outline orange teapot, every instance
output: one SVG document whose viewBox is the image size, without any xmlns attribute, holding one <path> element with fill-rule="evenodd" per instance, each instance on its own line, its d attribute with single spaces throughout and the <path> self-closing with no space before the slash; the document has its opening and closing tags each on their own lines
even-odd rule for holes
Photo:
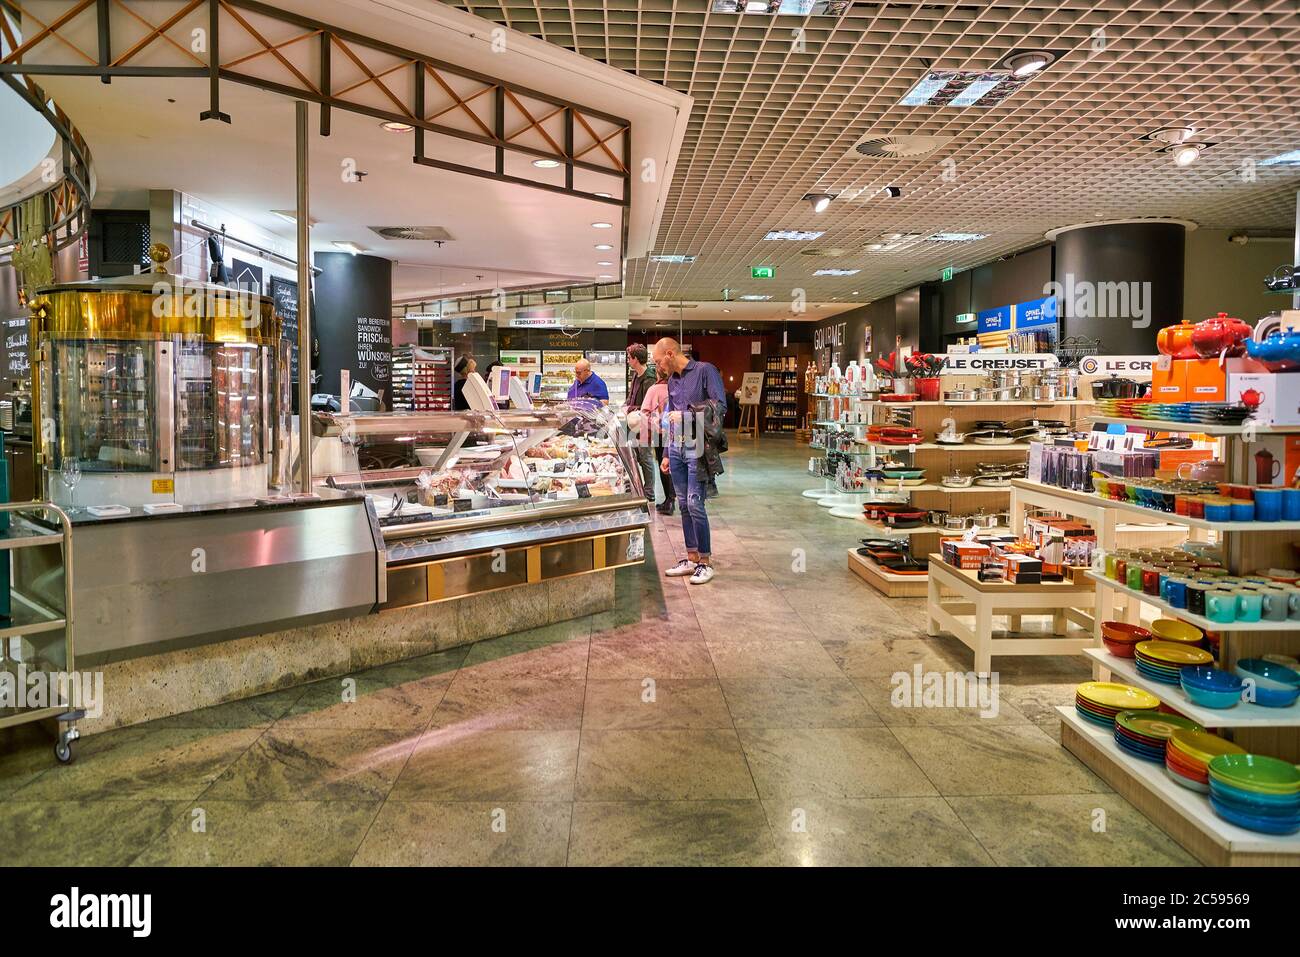
<svg viewBox="0 0 1300 957">
<path fill-rule="evenodd" d="M 1160 353 L 1176 359 L 1195 359 L 1200 357 L 1192 344 L 1192 338 L 1196 325 L 1189 320 L 1184 320 L 1178 324 L 1165 327 L 1158 332 L 1157 339 L 1157 347 Z"/>
</svg>

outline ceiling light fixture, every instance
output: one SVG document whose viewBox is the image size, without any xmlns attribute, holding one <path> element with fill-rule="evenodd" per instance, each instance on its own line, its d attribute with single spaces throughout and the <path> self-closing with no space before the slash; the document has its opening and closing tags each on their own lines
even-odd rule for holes
<svg viewBox="0 0 1300 957">
<path fill-rule="evenodd" d="M 888 198 L 900 198 L 902 194 L 902 187 L 892 186 L 886 186 L 882 191 Z"/>
<path fill-rule="evenodd" d="M 366 251 L 366 248 L 354 242 L 348 241 L 333 241 L 332 245 L 353 255 Z"/>
<path fill-rule="evenodd" d="M 811 205 L 814 213 L 820 214 L 825 211 L 836 197 L 832 194 L 824 193 L 809 193 L 802 198 Z"/>
<path fill-rule="evenodd" d="M 607 222 L 595 222 L 591 224 L 592 228 L 603 229 L 607 229 L 612 228 L 612 224 Z"/>
<path fill-rule="evenodd" d="M 856 269 L 827 268 L 817 270 L 812 274 L 815 276 L 849 276 L 857 274 L 860 270 Z"/>
<path fill-rule="evenodd" d="M 1172 148 L 1171 152 L 1175 165 L 1181 167 L 1185 167 L 1190 165 L 1198 159 L 1201 153 L 1201 147 L 1196 144 L 1182 144 Z"/>
<path fill-rule="evenodd" d="M 1271 166 L 1278 165 L 1289 166 L 1300 165 L 1300 148 L 1268 158 L 1259 162 L 1257 166 Z"/>
<path fill-rule="evenodd" d="M 1158 129 L 1143 136 L 1142 140 L 1165 144 L 1157 152 L 1169 154 L 1177 167 L 1186 167 L 1196 162 L 1202 152 L 1215 144 L 1211 142 L 1192 140 L 1198 131 L 1192 126 L 1175 126 Z"/>
<path fill-rule="evenodd" d="M 983 234 L 966 232 L 938 232 L 928 237 L 928 241 L 945 242 L 968 242 L 980 240 L 987 238 L 987 234 Z"/>
<path fill-rule="evenodd" d="M 537 168 L 548 169 L 556 168 L 561 165 L 560 161 L 552 159 L 536 159 L 532 161 L 532 165 Z"/>
<path fill-rule="evenodd" d="M 652 254 L 649 258 L 651 262 L 677 264 L 689 264 L 694 262 L 697 257 L 693 254 Z"/>
<path fill-rule="evenodd" d="M 824 231 L 783 229 L 781 230 L 771 230 L 764 236 L 764 240 L 771 241 L 813 241 L 824 235 Z"/>
<path fill-rule="evenodd" d="M 599 261 L 595 264 L 602 267 L 609 267 L 615 264 L 611 261 Z"/>
<path fill-rule="evenodd" d="M 593 247 L 597 250 L 604 251 L 612 250 L 613 246 L 609 244 L 597 244 Z"/>
<path fill-rule="evenodd" d="M 765 295 L 747 294 L 739 297 L 740 300 L 747 301 L 766 301 L 771 300 L 772 296 L 770 295 Z"/>
<path fill-rule="evenodd" d="M 397 121 L 385 121 L 380 124 L 381 128 L 389 132 L 398 133 L 412 132 L 415 128 L 413 125 Z"/>
<path fill-rule="evenodd" d="M 1051 51 L 1041 50 L 1034 50 L 1015 53 L 1006 58 L 1003 62 L 1003 66 L 1010 71 L 1012 76 L 1018 79 L 1025 78 L 1039 72 L 1054 61 L 1057 57 Z"/>
</svg>

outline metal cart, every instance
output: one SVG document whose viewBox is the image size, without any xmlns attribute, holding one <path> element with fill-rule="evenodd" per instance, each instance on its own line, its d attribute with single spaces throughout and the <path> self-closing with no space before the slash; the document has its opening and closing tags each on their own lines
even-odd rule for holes
<svg viewBox="0 0 1300 957">
<path fill-rule="evenodd" d="M 0 504 L 0 512 L 10 514 L 9 528 L 0 531 L 0 553 L 35 547 L 61 547 L 64 605 L 62 609 L 54 608 L 15 585 L 11 586 L 11 616 L 7 624 L 0 618 L 0 670 L 10 673 L 13 691 L 24 691 L 26 682 L 18 682 L 19 671 L 74 674 L 72 547 L 72 523 L 63 510 L 49 502 Z M 0 701 L 0 729 L 37 720 L 55 719 L 59 726 L 58 740 L 54 748 L 57 759 L 66 764 L 73 760 L 72 743 L 80 737 L 75 723 L 84 717 L 84 711 L 75 708 L 76 700 L 54 700 L 53 691 L 67 691 L 67 684 L 58 688 L 50 687 L 51 696 L 44 707 L 19 707 Z M 61 663 L 49 653 L 58 649 L 52 633 L 63 632 Z M 42 513 L 39 521 L 25 517 L 24 513 Z"/>
</svg>

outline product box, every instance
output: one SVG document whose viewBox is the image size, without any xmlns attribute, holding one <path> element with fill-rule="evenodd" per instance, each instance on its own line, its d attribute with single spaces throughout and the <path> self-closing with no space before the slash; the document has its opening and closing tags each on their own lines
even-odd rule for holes
<svg viewBox="0 0 1300 957">
<path fill-rule="evenodd" d="M 1213 452 L 1209 449 L 1182 449 L 1160 450 L 1158 471 L 1176 474 L 1180 466 L 1184 464 L 1189 464 L 1213 458 Z"/>
<path fill-rule="evenodd" d="M 1253 419 L 1261 425 L 1300 425 L 1300 372 L 1269 373 L 1265 372 L 1229 372 L 1227 389 L 1228 401 L 1243 401 L 1243 395 L 1253 389 L 1256 394 L 1251 399 L 1258 399 L 1258 405 Z"/>
<path fill-rule="evenodd" d="M 1015 554 L 1002 555 L 1002 561 L 1007 570 L 1007 581 L 1016 584 L 1040 584 L 1042 579 L 1043 563 L 1040 559 L 1030 556 Z"/>
<path fill-rule="evenodd" d="M 945 562 L 957 568 L 975 570 L 979 568 L 982 560 L 990 554 L 991 550 L 988 545 L 955 539 L 951 539 L 941 542 L 941 554 Z"/>
<path fill-rule="evenodd" d="M 1173 360 L 1175 365 L 1185 364 L 1185 380 L 1182 401 L 1226 401 L 1226 371 L 1217 358 L 1205 359 Z"/>
<path fill-rule="evenodd" d="M 1183 360 L 1175 360 L 1168 356 L 1161 356 L 1153 365 L 1151 395 L 1154 402 L 1173 402 L 1185 400 L 1186 374 L 1186 367 Z"/>
</svg>

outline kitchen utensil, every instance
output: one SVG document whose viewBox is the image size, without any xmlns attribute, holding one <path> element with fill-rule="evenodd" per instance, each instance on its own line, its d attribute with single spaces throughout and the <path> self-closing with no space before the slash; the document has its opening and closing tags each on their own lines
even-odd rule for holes
<svg viewBox="0 0 1300 957">
<path fill-rule="evenodd" d="M 976 401 L 978 397 L 978 393 L 974 390 L 970 389 L 958 389 L 943 392 L 943 398 L 945 402 L 969 402 Z"/>
<path fill-rule="evenodd" d="M 942 476 L 941 480 L 941 484 L 946 487 L 953 488 L 970 488 L 974 481 L 974 476 L 957 473 Z"/>
<path fill-rule="evenodd" d="M 1094 399 L 1121 399 L 1138 397 L 1141 387 L 1136 380 L 1125 378 L 1112 374 L 1109 378 L 1095 380 L 1092 384 L 1092 395 Z"/>
</svg>

